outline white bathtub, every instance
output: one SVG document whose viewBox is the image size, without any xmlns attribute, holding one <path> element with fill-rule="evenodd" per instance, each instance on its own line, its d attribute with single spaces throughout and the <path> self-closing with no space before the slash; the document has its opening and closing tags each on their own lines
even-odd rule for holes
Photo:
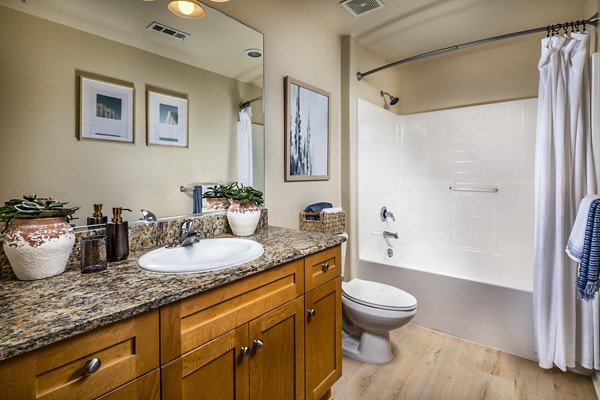
<svg viewBox="0 0 600 400">
<path fill-rule="evenodd" d="M 360 260 L 357 271 L 357 277 L 387 284 L 400 288 L 417 297 L 417 312 L 412 322 L 419 325 L 536 361 L 534 338 L 532 296 L 531 292 L 474 281 L 415 269 Z"/>
</svg>

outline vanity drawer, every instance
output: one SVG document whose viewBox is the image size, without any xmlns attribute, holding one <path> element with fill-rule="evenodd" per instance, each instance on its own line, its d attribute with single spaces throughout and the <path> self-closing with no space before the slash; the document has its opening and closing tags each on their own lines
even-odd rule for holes
<svg viewBox="0 0 600 400">
<path fill-rule="evenodd" d="M 96 399 L 98 400 L 160 400 L 161 389 L 160 384 L 160 369 L 157 368 L 150 372 L 121 387 L 110 392 Z"/>
<path fill-rule="evenodd" d="M 110 391 L 158 367 L 158 310 L 153 310 L 132 318 L 126 319 L 62 341 L 5 361 L 0 364 L 0 384 L 3 399 L 93 399 Z M 100 359 L 101 365 L 97 371 L 86 375 L 86 366 L 94 358 Z"/>
<path fill-rule="evenodd" d="M 305 257 L 305 291 L 307 292 L 341 275 L 341 245 L 336 246 Z"/>
<path fill-rule="evenodd" d="M 304 259 L 294 261 L 193 296 L 160 308 L 161 332 L 161 364 L 164 364 L 275 308 L 304 294 Z"/>
</svg>

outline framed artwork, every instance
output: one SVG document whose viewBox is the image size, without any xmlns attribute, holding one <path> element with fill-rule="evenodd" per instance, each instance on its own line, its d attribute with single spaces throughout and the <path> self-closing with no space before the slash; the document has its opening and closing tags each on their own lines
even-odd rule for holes
<svg viewBox="0 0 600 400">
<path fill-rule="evenodd" d="M 134 99 L 135 89 L 133 83 L 122 81 L 115 79 L 85 72 L 77 71 L 78 89 L 78 127 L 77 136 L 78 140 L 88 139 L 116 141 L 134 143 Z"/>
<path fill-rule="evenodd" d="M 329 160 L 330 146 L 330 93 L 324 91 L 289 77 L 285 77 L 285 181 L 306 181 L 329 180 L 330 174 L 330 164 Z"/>
<path fill-rule="evenodd" d="M 164 145 L 180 147 L 188 147 L 188 100 L 187 95 L 153 87 L 146 86 L 147 99 L 146 106 L 147 145 Z"/>
</svg>

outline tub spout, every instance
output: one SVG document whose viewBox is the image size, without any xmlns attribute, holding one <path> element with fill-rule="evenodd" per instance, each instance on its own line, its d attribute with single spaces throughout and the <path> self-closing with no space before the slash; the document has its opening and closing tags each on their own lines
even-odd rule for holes
<svg viewBox="0 0 600 400">
<path fill-rule="evenodd" d="M 398 233 L 396 232 L 383 231 L 383 237 L 387 239 L 388 238 L 398 239 Z"/>
</svg>

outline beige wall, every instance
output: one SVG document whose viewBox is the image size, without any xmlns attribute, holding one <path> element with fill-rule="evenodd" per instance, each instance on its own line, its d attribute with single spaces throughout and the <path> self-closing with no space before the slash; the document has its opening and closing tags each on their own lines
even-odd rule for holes
<svg viewBox="0 0 600 400">
<path fill-rule="evenodd" d="M 2 140 L 0 148 L 0 200 L 27 194 L 49 195 L 83 207 L 78 214 L 81 223 L 90 215 L 93 203 L 103 203 L 108 213 L 110 207 L 121 206 L 134 209 L 135 213 L 126 218 L 137 219 L 141 208 L 147 208 L 159 215 L 172 215 L 192 212 L 191 196 L 179 192 L 179 185 L 190 185 L 195 182 L 225 182 L 237 180 L 235 138 L 238 104 L 261 93 L 262 89 L 241 84 L 237 81 L 89 34 L 5 8 L 0 6 L 0 88 L 0 129 Z M 135 144 L 76 139 L 76 70 L 87 71 L 134 83 L 136 90 L 135 115 Z M 145 88 L 147 84 L 189 94 L 189 149 L 160 146 L 146 146 Z M 256 104 L 254 115 L 262 122 L 261 104 Z"/>
<path fill-rule="evenodd" d="M 327 201 L 339 205 L 341 201 L 340 189 L 342 169 L 340 165 L 341 122 L 340 117 L 340 41 L 337 35 L 330 32 L 307 15 L 301 6 L 288 0 L 246 0 L 223 3 L 210 3 L 211 6 L 244 23 L 264 34 L 265 90 L 265 132 L 266 150 L 265 169 L 266 205 L 269 210 L 269 224 L 274 225 L 298 228 L 298 215 L 308 204 L 318 201 Z M 287 75 L 331 93 L 331 177 L 329 181 L 313 182 L 284 182 L 284 89 L 283 78 Z"/>
<path fill-rule="evenodd" d="M 445 56 L 432 57 L 423 61 L 411 63 L 395 68 L 401 80 L 402 89 L 400 95 L 402 100 L 399 104 L 400 113 L 405 114 L 477 104 L 524 98 L 537 96 L 539 75 L 537 66 L 540 54 L 540 35 L 531 35 L 521 38 L 497 42 L 493 45 L 485 45 L 467 50 L 456 51 Z"/>
</svg>

